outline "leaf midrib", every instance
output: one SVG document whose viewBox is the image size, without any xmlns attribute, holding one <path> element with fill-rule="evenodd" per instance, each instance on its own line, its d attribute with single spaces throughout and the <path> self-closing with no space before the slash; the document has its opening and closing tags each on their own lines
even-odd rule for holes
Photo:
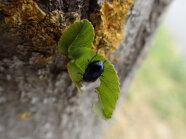
<svg viewBox="0 0 186 139">
<path fill-rule="evenodd" d="M 77 34 L 75 38 L 70 44 L 68 49 L 70 49 L 71 48 L 74 41 L 76 41 L 80 33 L 84 27 L 85 24 L 81 24 L 84 22 L 81 22 L 80 27 L 80 29 Z"/>
</svg>

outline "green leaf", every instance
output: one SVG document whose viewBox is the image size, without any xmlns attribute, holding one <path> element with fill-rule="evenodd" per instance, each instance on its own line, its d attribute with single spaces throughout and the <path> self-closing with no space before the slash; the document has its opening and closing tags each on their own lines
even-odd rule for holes
<svg viewBox="0 0 186 139">
<path fill-rule="evenodd" d="M 78 89 L 80 90 L 81 85 L 80 82 L 82 79 L 82 75 L 80 73 L 84 72 L 79 68 L 77 66 L 74 61 L 75 60 L 71 60 L 67 65 L 67 68 L 70 76 L 72 80 Z"/>
<path fill-rule="evenodd" d="M 68 54 L 70 58 L 71 56 L 71 51 L 75 49 L 75 48 L 86 47 L 91 48 L 94 37 L 94 30 L 92 24 L 87 20 L 82 20 L 79 22 L 77 22 L 71 25 L 64 33 L 60 39 L 58 43 L 58 45 L 59 51 L 60 51 L 65 54 Z"/>
<path fill-rule="evenodd" d="M 120 90 L 119 85 L 118 77 L 112 64 L 111 64 L 107 61 L 104 65 L 105 68 L 103 73 L 102 75 L 104 76 L 100 76 L 100 80 L 101 82 L 100 86 L 95 90 L 97 91 L 99 96 L 99 100 L 102 105 L 102 107 L 104 114 L 106 118 L 111 118 L 113 111 L 115 108 L 116 102 L 117 102 Z"/>
<path fill-rule="evenodd" d="M 104 72 L 102 73 L 103 77 L 101 75 L 99 78 L 101 82 L 100 86 L 97 89 L 96 87 L 96 91 L 98 94 L 99 98 L 99 102 L 101 105 L 101 107 L 96 107 L 101 109 L 99 110 L 102 111 L 103 111 L 104 116 L 106 119 L 111 117 L 117 101 L 120 90 L 119 87 L 119 83 L 117 75 L 114 68 L 112 64 L 103 57 L 102 55 L 98 54 L 93 60 L 93 61 L 97 60 L 101 60 L 103 62 L 106 60 L 106 62 L 104 64 Z M 88 64 L 88 60 L 91 60 L 94 55 L 95 57 L 96 53 L 94 50 L 87 48 L 80 48 L 73 51 L 72 56 L 72 58 L 76 61 L 74 61 L 76 66 L 84 73 L 85 70 Z M 74 76 L 76 76 L 75 74 Z M 77 79 L 76 81 L 78 81 Z M 77 84 L 76 82 L 75 84 Z"/>
</svg>

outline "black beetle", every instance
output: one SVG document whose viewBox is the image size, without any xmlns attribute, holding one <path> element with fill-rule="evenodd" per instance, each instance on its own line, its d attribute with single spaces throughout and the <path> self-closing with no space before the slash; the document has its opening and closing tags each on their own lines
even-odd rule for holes
<svg viewBox="0 0 186 139">
<path fill-rule="evenodd" d="M 93 82 L 99 78 L 103 72 L 104 70 L 104 63 L 101 61 L 93 61 L 95 62 L 90 62 L 87 67 L 84 74 L 83 75 L 83 81 L 89 82 Z"/>
<path fill-rule="evenodd" d="M 99 78 L 103 72 L 104 70 L 104 64 L 106 61 L 103 62 L 99 60 L 95 61 L 92 62 L 93 59 L 97 56 L 97 52 L 96 51 L 96 55 L 92 57 L 92 58 L 88 64 L 83 75 L 83 79 L 81 80 L 88 82 L 93 82 Z"/>
</svg>

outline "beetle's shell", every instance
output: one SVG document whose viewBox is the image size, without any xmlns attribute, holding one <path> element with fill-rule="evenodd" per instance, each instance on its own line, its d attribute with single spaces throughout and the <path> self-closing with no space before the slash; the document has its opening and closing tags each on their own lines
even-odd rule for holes
<svg viewBox="0 0 186 139">
<path fill-rule="evenodd" d="M 95 62 L 90 62 L 87 67 L 83 76 L 83 81 L 89 82 L 93 82 L 99 78 L 103 72 L 104 70 L 104 63 L 101 61 L 93 61 Z"/>
</svg>

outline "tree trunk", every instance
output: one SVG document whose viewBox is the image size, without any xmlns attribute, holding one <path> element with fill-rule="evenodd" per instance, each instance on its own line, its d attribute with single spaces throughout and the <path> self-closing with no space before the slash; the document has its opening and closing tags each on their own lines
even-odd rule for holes
<svg viewBox="0 0 186 139">
<path fill-rule="evenodd" d="M 66 57 L 60 53 L 55 48 L 49 49 L 41 47 L 40 48 L 36 48 L 33 43 L 32 31 L 28 36 L 26 36 L 27 28 L 20 26 L 15 28 L 9 18 L 12 13 L 9 13 L 13 8 L 6 10 L 2 4 L 11 3 L 11 0 L 0 0 L 0 86 L 0 138 L 4 139 L 83 139 L 100 138 L 104 126 L 108 124 L 108 121 L 102 120 L 93 113 L 92 108 L 92 104 L 97 100 L 97 96 L 94 90 L 80 94 L 72 82 L 66 69 Z M 151 45 L 151 39 L 159 22 L 159 18 L 171 0 L 135 0 L 131 7 L 126 20 L 124 31 L 125 37 L 115 52 L 109 56 L 109 59 L 114 59 L 120 56 L 119 60 L 113 60 L 113 62 L 120 78 L 121 91 L 120 99 L 126 91 L 131 79 L 144 56 L 147 52 Z M 75 0 L 71 1 L 65 0 L 38 0 L 36 2 L 43 11 L 47 14 L 57 9 L 65 13 L 76 12 L 80 15 L 81 19 L 88 18 L 89 20 L 91 13 L 99 12 L 102 2 L 97 0 L 93 1 L 89 0 Z"/>
</svg>

